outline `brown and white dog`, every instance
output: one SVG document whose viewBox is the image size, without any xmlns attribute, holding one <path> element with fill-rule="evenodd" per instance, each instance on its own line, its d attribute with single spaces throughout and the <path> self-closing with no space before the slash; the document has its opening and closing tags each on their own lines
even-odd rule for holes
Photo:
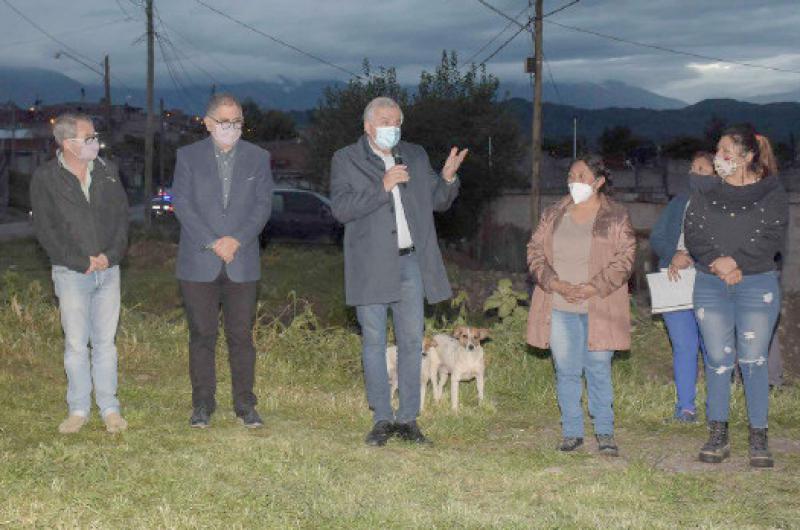
<svg viewBox="0 0 800 530">
<path fill-rule="evenodd" d="M 436 396 L 437 376 L 440 362 L 437 347 L 437 343 L 433 338 L 425 337 L 423 341 L 423 347 L 421 365 L 420 384 L 420 410 L 424 409 L 427 384 L 431 382 L 434 392 Z M 397 390 L 398 386 L 397 363 L 397 346 L 391 345 L 387 347 L 386 356 L 386 360 L 388 376 L 391 389 L 391 397 Z"/>
<path fill-rule="evenodd" d="M 454 329 L 452 335 L 440 334 L 434 335 L 434 339 L 437 343 L 440 362 L 438 369 L 438 378 L 434 395 L 437 401 L 441 399 L 444 386 L 449 374 L 451 381 L 451 407 L 453 411 L 458 411 L 458 392 L 459 382 L 463 381 L 476 380 L 479 402 L 483 402 L 485 367 L 484 351 L 481 342 L 489 337 L 489 329 L 461 326 Z"/>
</svg>

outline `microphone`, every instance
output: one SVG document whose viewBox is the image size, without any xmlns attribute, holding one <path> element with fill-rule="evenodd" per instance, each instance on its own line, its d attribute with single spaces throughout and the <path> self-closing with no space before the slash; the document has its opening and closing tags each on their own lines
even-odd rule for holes
<svg viewBox="0 0 800 530">
<path fill-rule="evenodd" d="M 403 159 L 397 147 L 394 147 L 391 152 L 394 159 L 395 165 L 403 165 Z M 407 182 L 404 182 L 400 183 L 401 187 L 404 189 L 406 188 Z"/>
</svg>

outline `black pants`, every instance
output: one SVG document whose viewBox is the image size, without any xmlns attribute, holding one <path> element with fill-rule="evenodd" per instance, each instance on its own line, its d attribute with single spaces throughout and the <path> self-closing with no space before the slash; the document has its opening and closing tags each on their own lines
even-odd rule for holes
<svg viewBox="0 0 800 530">
<path fill-rule="evenodd" d="M 219 276 L 212 282 L 179 281 L 190 330 L 189 357 L 193 407 L 206 406 L 212 413 L 216 407 L 215 394 L 216 390 L 215 349 L 218 333 L 220 304 L 222 308 L 231 375 L 234 411 L 238 414 L 255 405 L 257 401 L 253 392 L 256 355 L 252 335 L 256 306 L 257 282 L 234 282 L 228 279 L 224 266 Z"/>
</svg>

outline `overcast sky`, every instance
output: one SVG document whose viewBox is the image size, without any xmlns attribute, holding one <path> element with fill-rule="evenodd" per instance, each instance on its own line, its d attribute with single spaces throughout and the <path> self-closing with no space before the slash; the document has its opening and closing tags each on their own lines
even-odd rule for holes
<svg viewBox="0 0 800 530">
<path fill-rule="evenodd" d="M 416 83 L 421 69 L 434 69 L 443 49 L 456 50 L 462 59 L 469 58 L 509 23 L 475 0 L 202 0 L 234 17 L 351 71 L 360 72 L 361 61 L 367 56 L 374 65 L 396 66 L 403 82 Z M 584 0 L 552 16 L 549 20 L 623 38 L 709 56 L 800 71 L 800 0 Z M 106 53 L 110 54 L 114 76 L 131 86 L 144 86 L 145 72 L 144 15 L 140 0 L 0 0 L 0 64 L 55 69 L 85 83 L 100 81 L 90 70 L 68 59 L 53 57 L 62 47 L 38 32 L 9 8 L 7 1 L 72 48 L 99 62 Z M 800 74 L 766 71 L 671 54 L 604 39 L 544 23 L 545 55 L 556 82 L 618 80 L 690 102 L 712 97 L 740 97 L 799 89 Z M 157 28 L 176 48 L 165 45 L 168 57 L 180 54 L 185 71 L 175 64 L 180 81 L 210 84 L 209 75 L 225 82 L 258 79 L 347 79 L 347 75 L 283 47 L 208 10 L 193 0 L 154 0 L 164 24 Z M 525 82 L 521 61 L 531 50 L 530 34 L 522 33 L 488 63 L 489 70 L 504 81 Z M 504 12 L 516 16 L 527 4 L 527 0 L 486 0 Z M 171 84 L 157 45 L 157 83 Z M 476 58 L 482 61 L 515 31 L 512 27 Z M 570 0 L 544 0 L 546 12 L 567 4 Z"/>
</svg>

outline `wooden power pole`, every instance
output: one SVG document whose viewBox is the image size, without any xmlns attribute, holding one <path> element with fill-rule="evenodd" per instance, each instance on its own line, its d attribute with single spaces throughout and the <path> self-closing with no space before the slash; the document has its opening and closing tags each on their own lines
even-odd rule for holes
<svg viewBox="0 0 800 530">
<path fill-rule="evenodd" d="M 542 82 L 543 46 L 542 26 L 543 10 L 543 0 L 529 0 L 529 6 L 535 2 L 535 15 L 533 36 L 534 56 L 534 84 L 532 126 L 532 164 L 530 206 L 532 231 L 536 230 L 540 216 L 541 203 L 540 194 L 542 151 Z"/>
<path fill-rule="evenodd" d="M 113 129 L 112 124 L 112 119 L 110 77 L 110 67 L 109 56 L 105 54 L 104 65 L 104 105 L 106 121 L 106 133 L 108 137 L 106 141 L 107 148 L 111 145 Z"/>
<path fill-rule="evenodd" d="M 153 191 L 154 139 L 154 69 L 154 41 L 153 12 L 153 0 L 146 0 L 147 38 L 147 87 L 146 100 L 147 110 L 145 134 L 144 195 L 144 204 L 145 208 L 144 217 L 145 226 L 150 228 L 150 215 L 149 206 Z"/>
<path fill-rule="evenodd" d="M 165 160 L 165 125 L 164 127 L 165 118 L 164 99 L 160 98 L 159 129 L 159 186 L 164 186 L 166 181 L 165 176 L 164 164 Z"/>
</svg>

